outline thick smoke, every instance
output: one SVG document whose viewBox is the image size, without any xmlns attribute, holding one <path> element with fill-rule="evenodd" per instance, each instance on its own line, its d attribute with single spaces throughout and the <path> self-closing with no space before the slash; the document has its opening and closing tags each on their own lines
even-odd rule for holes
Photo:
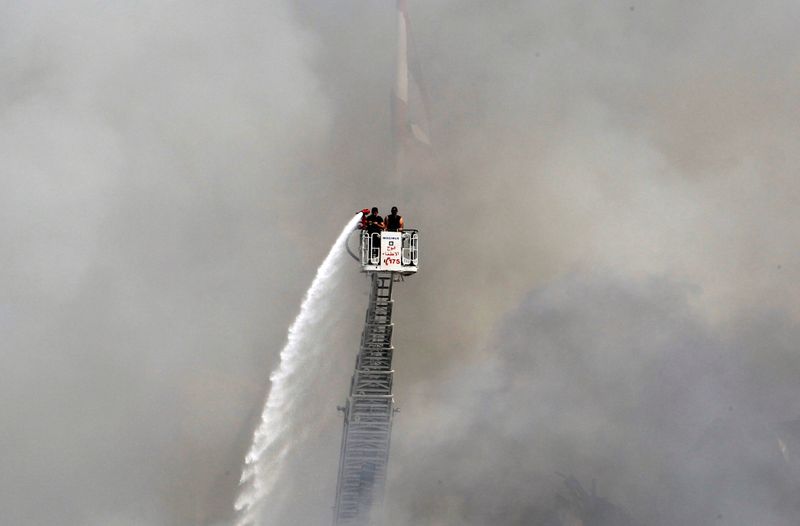
<svg viewBox="0 0 800 526">
<path fill-rule="evenodd" d="M 542 525 L 553 507 L 562 472 L 586 482 L 596 478 L 600 494 L 627 508 L 640 524 L 673 525 L 685 524 L 796 525 L 800 469 L 782 457 L 779 446 L 780 422 L 798 412 L 800 362 L 796 360 L 797 325 L 776 313 L 764 314 L 741 325 L 712 329 L 688 303 L 695 292 L 662 278 L 637 281 L 600 274 L 570 276 L 533 292 L 500 324 L 486 349 L 491 355 L 479 363 L 456 369 L 428 394 L 430 403 L 415 409 L 410 426 L 399 420 L 395 443 L 394 483 L 389 515 L 393 524 Z M 768 343 L 760 333 L 770 334 Z"/>
<path fill-rule="evenodd" d="M 69 2 L 3 3 L 0 9 L 0 156 L 2 160 L 0 318 L 5 376 L 0 387 L 3 438 L 0 442 L 0 507 L 6 524 L 195 524 L 229 516 L 244 448 L 252 433 L 245 423 L 264 399 L 266 377 L 302 293 L 340 225 L 354 210 L 331 222 L 299 218 L 297 210 L 310 197 L 319 196 L 320 166 L 311 153 L 326 141 L 330 113 L 327 102 L 307 64 L 313 58 L 314 38 L 295 24 L 285 3 L 237 1 L 215 5 L 192 2 L 139 2 L 134 5 L 77 1 Z"/>
<path fill-rule="evenodd" d="M 396 524 L 531 524 L 552 505 L 561 472 L 599 481 L 599 489 L 647 524 L 761 523 L 782 524 L 791 519 L 795 486 L 776 463 L 775 423 L 799 417 L 792 351 L 798 310 L 796 235 L 798 186 L 792 175 L 800 166 L 792 144 L 799 116 L 788 95 L 797 91 L 794 23 L 800 13 L 791 2 L 770 2 L 756 6 L 706 1 L 683 7 L 672 3 L 492 2 L 440 1 L 410 4 L 416 46 L 432 98 L 432 152 L 418 158 L 409 200 L 398 203 L 412 224 L 423 229 L 423 272 L 405 284 L 397 309 L 397 397 L 404 410 L 395 428 L 389 518 Z M 391 85 L 391 10 L 345 2 L 343 21 L 310 1 L 297 8 L 307 25 L 318 29 L 324 46 L 318 71 L 337 103 L 334 127 L 359 133 L 366 149 L 341 159 L 353 137 L 347 133 L 333 138 L 342 179 L 359 178 L 366 185 L 387 169 L 379 121 L 364 121 L 361 109 L 373 100 L 375 77 Z M 571 294 L 561 318 L 535 319 L 559 305 L 550 291 L 566 290 Z M 532 288 L 542 295 L 538 312 L 520 306 Z M 580 364 L 551 359 L 570 352 Z M 598 316 L 585 328 L 581 316 L 596 311 Z M 381 46 L 353 46 L 362 37 Z M 616 429 L 608 436 L 596 431 L 605 425 Z M 508 311 L 519 311 L 516 322 L 506 319 Z M 550 332 L 537 337 L 529 326 Z M 562 281 L 564 274 L 589 277 Z M 537 357 L 547 366 L 536 370 Z"/>
<path fill-rule="evenodd" d="M 217 6 L 179 1 L 118 5 L 83 2 L 0 5 L 0 151 L 3 167 L 0 324 L 7 375 L 1 388 L 0 500 L 5 522 L 17 524 L 208 524 L 231 519 L 240 467 L 267 390 L 266 380 L 306 287 L 341 223 L 360 207 L 398 205 L 410 225 L 422 229 L 421 273 L 398 287 L 396 310 L 396 394 L 403 410 L 394 428 L 388 519 L 394 524 L 536 524 L 560 483 L 555 471 L 577 476 L 648 524 L 782 524 L 790 517 L 792 481 L 775 474 L 772 424 L 798 417 L 795 346 L 798 314 L 798 155 L 797 3 L 793 2 L 555 2 L 408 1 L 416 46 L 431 98 L 432 149 L 416 158 L 400 198 L 391 184 L 392 151 L 389 130 L 395 32 L 393 2 L 235 2 Z M 332 500 L 340 429 L 334 415 L 348 388 L 346 366 L 315 386 L 334 416 L 314 430 L 318 443 L 296 459 L 284 484 L 278 524 L 325 523 Z M 357 330 L 367 299 L 342 301 L 343 331 Z"/>
</svg>

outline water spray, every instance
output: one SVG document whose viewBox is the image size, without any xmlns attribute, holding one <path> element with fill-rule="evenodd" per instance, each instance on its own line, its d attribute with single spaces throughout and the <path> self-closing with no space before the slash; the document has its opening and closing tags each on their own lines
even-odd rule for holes
<svg viewBox="0 0 800 526">
<path fill-rule="evenodd" d="M 260 423 L 254 434 L 251 446 L 246 456 L 240 482 L 240 491 L 234 507 L 240 514 L 236 524 L 242 526 L 254 524 L 260 506 L 269 496 L 282 473 L 284 461 L 291 448 L 291 438 L 287 433 L 298 393 L 302 393 L 313 379 L 299 374 L 304 368 L 320 358 L 322 347 L 307 345 L 310 338 L 318 328 L 318 324 L 334 306 L 334 293 L 339 281 L 336 277 L 338 271 L 346 261 L 346 241 L 361 219 L 360 211 L 344 227 L 320 266 L 304 298 L 297 316 L 288 330 L 287 342 L 281 351 L 279 363 L 270 376 L 271 388 L 264 407 Z"/>
</svg>

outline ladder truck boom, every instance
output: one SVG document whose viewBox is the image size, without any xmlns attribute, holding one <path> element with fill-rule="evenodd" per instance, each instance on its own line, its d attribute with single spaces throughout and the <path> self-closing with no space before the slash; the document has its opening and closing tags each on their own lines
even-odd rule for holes
<svg viewBox="0 0 800 526">
<path fill-rule="evenodd" d="M 417 271 L 418 259 L 418 234 L 415 229 L 400 232 L 360 233 L 361 269 L 370 276 L 370 293 L 365 322 L 346 405 L 340 408 L 344 414 L 344 418 L 333 522 L 334 526 L 369 526 L 375 523 L 381 510 L 387 473 L 392 423 L 394 412 L 392 360 L 393 356 L 392 335 L 393 286 L 399 276 L 411 275 Z"/>
</svg>

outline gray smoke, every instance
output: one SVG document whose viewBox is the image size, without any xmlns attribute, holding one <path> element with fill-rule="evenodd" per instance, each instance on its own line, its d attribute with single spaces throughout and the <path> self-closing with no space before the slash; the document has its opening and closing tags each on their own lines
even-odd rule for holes
<svg viewBox="0 0 800 526">
<path fill-rule="evenodd" d="M 491 354 L 478 363 L 462 366 L 425 394 L 430 401 L 397 420 L 393 492 L 389 515 L 395 524 L 484 524 L 539 525 L 553 506 L 562 472 L 586 482 L 596 478 L 601 495 L 624 507 L 643 524 L 752 524 L 787 525 L 796 524 L 800 469 L 783 458 L 779 449 L 780 423 L 798 412 L 797 325 L 777 313 L 764 313 L 737 326 L 710 328 L 689 304 L 693 291 L 666 279 L 631 280 L 598 273 L 569 276 L 531 293 L 499 326 L 486 350 Z M 762 333 L 772 335 L 765 343 Z"/>
<path fill-rule="evenodd" d="M 696 5 L 611 3 L 429 2 L 411 4 L 412 25 L 431 94 L 434 152 L 418 161 L 411 197 L 399 206 L 423 232 L 423 271 L 404 285 L 397 309 L 397 397 L 404 409 L 395 429 L 389 516 L 393 524 L 534 524 L 553 503 L 561 472 L 599 481 L 599 490 L 647 524 L 784 523 L 793 520 L 795 481 L 778 455 L 775 423 L 799 417 L 792 353 L 798 309 L 796 235 L 798 186 L 792 175 L 800 166 L 791 141 L 796 132 L 797 110 L 786 103 L 798 86 L 793 55 L 797 6 L 782 2 L 753 5 L 706 1 Z M 364 121 L 361 108 L 373 100 L 375 77 L 391 86 L 391 22 L 391 9 L 345 2 L 343 21 L 310 1 L 297 10 L 308 26 L 318 28 L 324 44 L 318 72 L 338 104 L 334 123 L 340 130 L 370 130 L 359 136 L 368 146 L 343 162 L 342 178 L 372 181 L 386 166 L 380 119 Z M 508 311 L 527 313 L 524 301 L 532 288 L 541 295 L 540 310 L 508 320 Z M 557 290 L 571 293 L 558 316 L 536 319 L 559 305 Z M 332 140 L 340 154 L 353 138 L 341 134 Z M 381 46 L 359 46 L 352 41 L 368 37 Z M 577 363 L 550 358 L 572 353 Z M 350 65 L 350 76 L 331 64 Z"/>
<path fill-rule="evenodd" d="M 313 55 L 313 37 L 297 27 L 284 3 L 234 2 L 216 6 L 185 2 L 142 2 L 132 5 L 73 2 L 3 3 L 0 7 L 0 156 L 2 160 L 0 318 L 5 376 L 0 388 L 3 437 L 0 441 L 0 504 L 6 524 L 194 524 L 229 515 L 245 445 L 252 430 L 245 432 L 243 423 L 265 395 L 265 378 L 302 294 L 342 221 L 298 220 L 297 209 L 314 190 L 321 168 L 307 152 L 325 143 L 330 115 L 328 105 L 306 63 Z"/>
<path fill-rule="evenodd" d="M 598 481 L 598 490 L 648 524 L 783 524 L 792 517 L 792 476 L 775 475 L 773 424 L 798 417 L 795 348 L 798 312 L 798 155 L 797 3 L 789 2 L 558 2 L 410 1 L 412 28 L 430 94 L 433 149 L 417 158 L 400 197 L 392 186 L 388 99 L 392 83 L 395 31 L 393 2 L 236 2 L 217 6 L 179 1 L 113 5 L 80 1 L 0 4 L 0 154 L 4 165 L 1 232 L 0 325 L 6 374 L 1 388 L 0 505 L 9 524 L 206 524 L 230 520 L 240 468 L 288 325 L 340 224 L 358 208 L 395 205 L 422 234 L 422 272 L 399 287 L 396 312 L 396 396 L 403 410 L 393 436 L 389 511 L 392 524 L 529 524 L 552 504 L 560 472 Z M 314 386 L 334 415 L 312 431 L 318 442 L 298 454 L 279 506 L 285 524 L 328 521 L 340 434 L 334 406 L 345 397 L 349 373 L 339 348 L 334 374 Z M 342 335 L 359 326 L 366 299 L 343 301 Z"/>
</svg>

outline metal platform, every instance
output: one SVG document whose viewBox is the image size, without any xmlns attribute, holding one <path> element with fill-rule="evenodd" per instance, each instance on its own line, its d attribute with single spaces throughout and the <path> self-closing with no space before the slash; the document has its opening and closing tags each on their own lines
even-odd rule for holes
<svg viewBox="0 0 800 526">
<path fill-rule="evenodd" d="M 418 269 L 418 230 L 409 229 L 398 232 L 385 231 L 377 233 L 370 233 L 363 230 L 360 235 L 361 261 L 362 270 L 366 272 L 377 271 L 383 271 L 400 272 L 405 275 L 416 273 Z"/>
</svg>

